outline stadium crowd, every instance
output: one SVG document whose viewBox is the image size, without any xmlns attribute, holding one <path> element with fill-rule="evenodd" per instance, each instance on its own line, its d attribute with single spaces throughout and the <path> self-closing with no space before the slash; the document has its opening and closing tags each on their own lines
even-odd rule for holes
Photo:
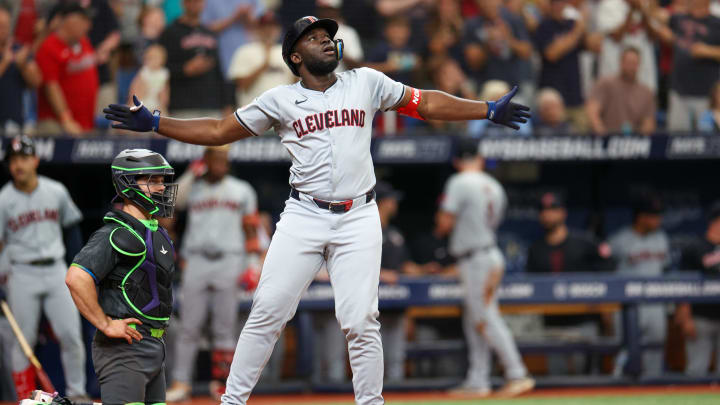
<svg viewBox="0 0 720 405">
<path fill-rule="evenodd" d="M 720 54 L 720 3 L 707 0 L 388 0 L 359 1 L 319 0 L 5 0 L 0 1 L 0 84 L 0 129 L 10 135 L 19 132 L 71 136 L 108 131 L 109 123 L 98 113 L 110 102 L 127 102 L 129 94 L 138 94 L 147 106 L 178 116 L 223 115 L 244 104 L 268 88 L 296 80 L 283 64 L 279 46 L 283 28 L 300 16 L 311 14 L 341 21 L 337 36 L 345 41 L 345 57 L 339 69 L 369 66 L 413 87 L 440 89 L 466 98 L 495 99 L 513 85 L 520 85 L 519 101 L 532 106 L 537 114 L 519 133 L 540 135 L 632 133 L 649 135 L 661 131 L 719 131 L 719 108 L 717 104 Z M 393 134 L 416 127 L 466 133 L 474 137 L 504 133 L 503 129 L 483 121 L 464 123 L 422 122 L 384 114 L 375 118 L 376 135 Z"/>
<path fill-rule="evenodd" d="M 517 83 L 521 90 L 517 99 L 534 107 L 534 118 L 514 136 L 638 134 L 700 132 L 709 134 L 720 131 L 720 3 L 709 0 L 380 0 L 369 1 L 305 0 L 0 0 L 0 135 L 77 136 L 82 137 L 116 133 L 100 113 L 105 105 L 138 95 L 150 109 L 159 109 L 175 117 L 224 116 L 273 86 L 296 81 L 282 59 L 279 42 L 285 25 L 307 14 L 338 19 L 346 53 L 339 69 L 369 66 L 407 84 L 421 88 L 434 88 L 467 98 L 496 99 Z M 523 249 L 522 269 L 528 273 L 605 272 L 659 277 L 670 268 L 716 272 L 720 263 L 713 251 L 720 245 L 720 205 L 708 212 L 707 231 L 685 246 L 675 262 L 669 237 L 662 228 L 663 202 L 654 194 L 645 194 L 634 200 L 632 220 L 601 241 L 569 225 L 567 207 L 563 193 L 547 192 L 537 197 L 537 222 L 545 233 Z M 382 283 L 393 284 L 406 277 L 459 277 L 439 214 L 434 229 L 408 236 L 392 223 L 404 194 L 385 181 L 375 188 L 383 232 Z M 664 304 L 642 305 L 640 319 L 643 343 L 657 346 L 643 357 L 643 373 L 651 378 L 665 372 L 663 349 L 669 320 L 685 334 L 687 347 L 686 373 L 696 376 L 708 375 L 720 328 L 717 305 L 677 304 L 670 313 Z M 620 322 L 616 315 L 580 315 L 556 317 L 517 317 L 509 326 L 516 331 L 594 339 L 602 335 L 619 336 Z M 401 381 L 411 375 L 459 373 L 457 364 L 438 361 L 429 368 L 418 360 L 416 370 L 406 366 L 407 320 L 402 311 L 384 311 L 381 316 L 388 380 Z M 314 356 L 313 381 L 347 381 L 345 341 L 331 312 L 316 312 L 314 322 L 320 356 Z M 439 131 L 476 137 L 507 134 L 506 129 L 484 121 L 449 123 L 415 121 L 389 112 L 375 117 L 376 137 L 414 131 Z M 272 226 L 266 213 L 253 218 L 255 245 L 242 248 L 253 256 L 235 288 L 252 290 Z M 549 374 L 596 373 L 602 368 L 598 358 L 583 354 L 548 356 L 546 368 Z M 227 150 L 208 150 L 204 161 L 191 164 L 184 177 L 187 186 L 214 170 L 220 179 L 229 174 Z M 168 357 L 173 383 L 167 400 L 184 400 L 191 391 L 195 353 L 190 353 L 179 366 Z M 181 337 L 167 346 L 206 343 L 196 333 L 206 314 L 201 312 L 193 324 L 183 319 L 176 330 Z M 212 378 L 221 381 L 234 340 L 224 346 L 213 343 Z M 431 321 L 414 325 L 415 340 L 444 338 L 449 330 Z M 262 379 L 273 381 L 282 374 L 282 339 Z M 209 207 L 191 201 L 178 205 L 184 216 Z M 197 260 L 220 261 L 224 252 L 208 252 L 198 247 Z M 622 376 L 624 357 L 620 352 L 610 373 Z M 169 224 L 174 240 L 181 240 L 183 227 Z M 511 271 L 512 249 L 500 241 Z M 204 312 L 228 310 L 220 300 Z"/>
</svg>

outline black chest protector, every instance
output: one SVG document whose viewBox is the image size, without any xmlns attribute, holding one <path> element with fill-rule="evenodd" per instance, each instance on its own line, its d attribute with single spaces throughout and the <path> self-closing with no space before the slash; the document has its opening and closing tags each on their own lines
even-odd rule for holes
<svg viewBox="0 0 720 405">
<path fill-rule="evenodd" d="M 129 313 L 140 316 L 142 320 L 148 320 L 164 323 L 168 321 L 172 311 L 172 280 L 175 267 L 174 250 L 170 237 L 164 229 L 159 227 L 154 231 L 142 225 L 139 221 L 120 212 L 114 212 L 113 215 L 105 216 L 104 221 L 109 224 L 118 225 L 110 232 L 110 243 L 118 254 L 119 260 L 118 266 L 107 278 L 113 288 L 118 288 L 122 293 L 123 302 Z"/>
</svg>

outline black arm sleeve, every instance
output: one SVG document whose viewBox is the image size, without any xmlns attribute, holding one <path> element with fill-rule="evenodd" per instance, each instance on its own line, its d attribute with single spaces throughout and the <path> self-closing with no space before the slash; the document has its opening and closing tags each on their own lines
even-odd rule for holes
<svg viewBox="0 0 720 405">
<path fill-rule="evenodd" d="M 66 253 L 65 257 L 67 262 L 70 262 L 81 249 L 82 247 L 82 234 L 79 225 L 74 224 L 70 226 L 63 229 L 63 233 L 64 243 L 66 249 Z"/>
</svg>

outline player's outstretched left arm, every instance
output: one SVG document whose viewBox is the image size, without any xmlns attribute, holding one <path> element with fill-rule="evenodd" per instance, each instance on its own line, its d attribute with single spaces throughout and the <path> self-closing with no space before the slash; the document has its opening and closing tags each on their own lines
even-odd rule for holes
<svg viewBox="0 0 720 405">
<path fill-rule="evenodd" d="M 119 104 L 111 104 L 103 110 L 106 119 L 117 122 L 111 126 L 114 128 L 142 132 L 156 131 L 162 135 L 187 143 L 210 146 L 224 145 L 253 135 L 239 124 L 233 114 L 221 119 L 208 118 L 180 119 L 160 116 L 159 111 L 152 113 L 147 109 L 137 97 L 133 95 L 133 107 Z"/>
<path fill-rule="evenodd" d="M 406 86 L 404 98 L 395 109 L 403 114 L 422 119 L 453 121 L 487 119 L 501 125 L 507 126 L 513 129 L 519 129 L 519 124 L 524 123 L 530 118 L 529 107 L 511 101 L 519 89 L 516 85 L 512 90 L 496 101 L 476 101 L 456 97 L 441 91 L 433 90 L 420 90 Z"/>
</svg>

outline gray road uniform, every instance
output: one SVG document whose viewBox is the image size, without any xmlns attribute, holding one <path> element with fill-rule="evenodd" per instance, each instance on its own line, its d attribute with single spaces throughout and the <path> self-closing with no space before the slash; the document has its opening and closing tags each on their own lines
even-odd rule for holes
<svg viewBox="0 0 720 405">
<path fill-rule="evenodd" d="M 125 339 L 109 338 L 99 331 L 95 334 L 92 345 L 92 358 L 100 386 L 102 403 L 108 405 L 140 403 L 157 404 L 165 402 L 165 346 L 164 337 L 172 308 L 172 281 L 175 270 L 175 254 L 172 242 L 165 230 L 158 226 L 157 220 L 141 221 L 122 211 L 111 211 L 104 216 L 105 225 L 93 233 L 84 247 L 75 257 L 71 265 L 80 268 L 92 276 L 98 287 L 98 301 L 104 313 L 113 319 L 138 318 L 143 324 L 134 326 L 143 336 L 142 340 L 128 344 Z"/>
<path fill-rule="evenodd" d="M 0 191 L 0 238 L 4 243 L 3 262 L 9 264 L 8 291 L 8 301 L 22 331 L 31 347 L 35 346 L 41 311 L 45 313 L 60 343 L 62 361 L 67 388 L 66 395 L 71 396 L 85 395 L 85 349 L 82 341 L 80 316 L 65 285 L 67 266 L 64 259 L 65 253 L 62 230 L 81 221 L 82 214 L 72 200 L 65 186 L 58 182 L 43 176 L 38 176 L 38 187 L 30 193 L 19 191 L 10 181 Z M 17 373 L 27 369 L 30 365 L 19 345 L 15 345 L 12 356 L 13 371 Z"/>
<path fill-rule="evenodd" d="M 380 318 L 385 357 L 385 376 L 388 381 L 399 381 L 405 378 L 405 367 L 407 340 L 406 332 L 407 328 L 407 321 L 404 308 L 402 309 L 388 309 L 381 311 Z M 383 230 L 383 244 L 381 264 L 381 269 L 385 271 L 393 271 L 401 275 L 404 263 L 410 260 L 404 237 L 398 228 L 392 225 L 388 225 Z"/>
<path fill-rule="evenodd" d="M 16 340 L 9 322 L 4 315 L 0 315 L 0 401 L 12 402 L 16 400 L 16 394 L 12 377 L 12 353 Z M 0 290 L 4 292 L 5 286 L 0 283 Z M 0 277 L 4 277 L 1 273 Z M 0 292 L 0 296 L 4 295 Z"/>
<path fill-rule="evenodd" d="M 458 258 L 459 275 L 465 291 L 464 299 L 463 326 L 468 346 L 469 367 L 464 386 L 479 389 L 490 388 L 489 376 L 491 369 L 491 349 L 497 354 L 503 366 L 507 378 L 511 380 L 525 377 L 527 373 L 513 338 L 499 312 L 496 293 L 487 306 L 483 297 L 484 286 L 490 272 L 496 270 L 504 271 L 505 262 L 502 253 L 496 244 L 496 230 L 503 218 L 507 203 L 507 198 L 501 185 L 493 177 L 481 172 L 460 172 L 450 177 L 446 184 L 441 209 L 455 215 L 456 221 L 450 237 L 450 253 Z M 484 325 L 484 331 L 481 335 L 476 327 L 479 323 Z"/>
<path fill-rule="evenodd" d="M 373 190 L 375 179 L 370 150 L 372 118 L 378 110 L 388 110 L 401 102 L 405 86 L 372 69 L 360 68 L 336 74 L 337 81 L 323 92 L 307 89 L 300 82 L 271 89 L 235 113 L 238 122 L 254 134 L 262 134 L 273 127 L 291 156 L 290 180 L 291 192 L 269 247 L 249 318 L 238 341 L 225 394 L 222 399 L 223 404 L 245 404 L 286 322 L 294 315 L 300 298 L 324 262 L 327 267 L 335 296 L 335 314 L 347 340 L 356 401 L 360 405 L 382 405 L 383 356 L 378 317 L 378 291 L 382 237 L 379 216 Z"/>
<path fill-rule="evenodd" d="M 257 196 L 251 185 L 245 181 L 227 175 L 214 184 L 201 178 L 197 179 L 186 190 L 180 189 L 180 194 L 188 194 L 184 207 L 178 204 L 178 209 L 187 209 L 187 223 L 183 237 L 181 252 L 186 261 L 180 291 L 180 328 L 175 351 L 174 380 L 186 383 L 191 383 L 199 340 L 204 336 L 204 327 L 209 314 L 211 319 L 213 377 L 224 380 L 227 376 L 227 368 L 232 360 L 232 353 L 236 342 L 235 327 L 238 316 L 238 277 L 245 267 L 245 237 L 242 226 L 244 217 L 255 215 L 257 210 Z"/>
<path fill-rule="evenodd" d="M 313 357 L 313 379 L 319 382 L 325 379 L 334 382 L 341 382 L 345 380 L 345 367 L 347 359 L 347 349 L 346 341 L 334 319 L 324 312 L 315 312 L 313 320 L 316 336 L 314 346 L 316 351 Z M 406 333 L 407 323 L 404 309 L 383 309 L 380 314 L 382 340 L 384 351 L 385 373 L 385 380 L 392 382 L 399 382 L 405 378 L 405 367 L 407 340 Z M 409 253 L 405 245 L 405 239 L 399 229 L 392 225 L 388 225 L 383 230 L 381 269 L 385 271 L 393 271 L 400 274 L 403 264 L 409 260 Z"/>
<path fill-rule="evenodd" d="M 665 268 L 669 267 L 670 261 L 669 243 L 666 233 L 661 229 L 646 235 L 640 235 L 629 226 L 622 229 L 612 236 L 609 241 L 613 257 L 617 262 L 617 270 L 619 274 L 636 277 L 654 277 L 661 276 Z M 667 324 L 666 306 L 662 303 L 638 305 L 641 336 L 641 343 L 646 344 L 664 344 L 666 338 Z M 643 355 L 642 366 L 644 375 L 649 376 L 662 374 L 664 367 L 663 362 L 664 350 L 658 349 L 656 350 L 644 350 Z M 616 332 L 621 332 L 621 317 L 615 316 Z M 616 366 L 623 367 L 625 356 L 621 353 Z"/>
</svg>

